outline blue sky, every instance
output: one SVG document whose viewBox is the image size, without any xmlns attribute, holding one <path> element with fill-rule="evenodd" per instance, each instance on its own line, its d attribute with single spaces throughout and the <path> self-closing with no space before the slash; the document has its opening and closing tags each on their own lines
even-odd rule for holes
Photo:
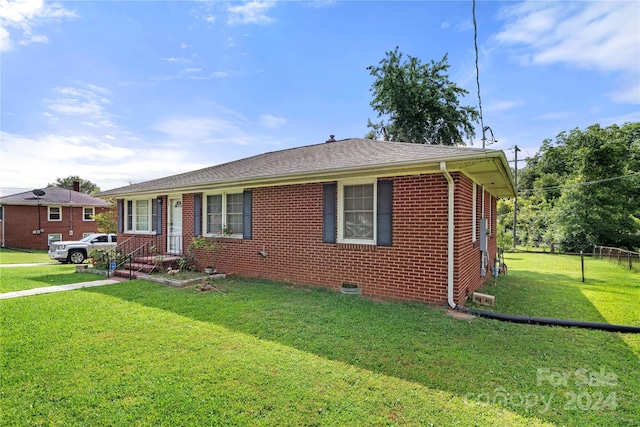
<svg viewBox="0 0 640 427">
<path fill-rule="evenodd" d="M 32 189 L 74 174 L 99 185 L 103 190 L 201 168 L 270 151 L 323 142 L 333 133 L 337 139 L 365 136 L 367 119 L 377 119 L 370 105 L 373 79 L 367 70 L 397 46 L 402 52 L 428 62 L 448 54 L 449 78 L 470 92 L 461 104 L 478 106 L 471 1 L 276 1 L 99 1 L 44 2 L 0 0 L 1 96 L 0 187 Z M 477 1 L 476 7 L 481 95 L 484 124 L 490 126 L 498 142 L 488 148 L 502 149 L 512 160 L 514 144 L 522 148 L 521 158 L 534 155 L 541 142 L 564 130 L 640 120 L 640 1 L 520 2 Z M 481 131 L 470 144 L 481 148 Z"/>
</svg>

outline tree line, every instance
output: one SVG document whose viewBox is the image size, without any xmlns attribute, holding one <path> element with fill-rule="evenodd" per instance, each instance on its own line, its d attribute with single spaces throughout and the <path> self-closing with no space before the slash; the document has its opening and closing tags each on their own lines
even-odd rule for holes
<svg viewBox="0 0 640 427">
<path fill-rule="evenodd" d="M 516 231 L 516 244 L 532 247 L 553 246 L 559 250 L 568 252 L 591 251 L 594 245 L 612 246 L 632 250 L 640 249 L 640 122 L 605 127 L 595 124 L 583 130 L 576 129 L 558 134 L 554 140 L 548 139 L 544 140 L 540 149 L 518 173 L 518 204 Z M 498 209 L 500 246 L 513 247 L 513 200 L 501 200 Z"/>
</svg>

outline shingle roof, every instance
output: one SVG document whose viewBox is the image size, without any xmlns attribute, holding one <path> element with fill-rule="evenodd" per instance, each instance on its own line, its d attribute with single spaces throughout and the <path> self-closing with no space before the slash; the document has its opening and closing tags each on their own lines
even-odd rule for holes
<svg viewBox="0 0 640 427">
<path fill-rule="evenodd" d="M 328 178 L 333 173 L 350 170 L 359 170 L 393 166 L 399 168 L 405 165 L 436 163 L 453 159 L 475 157 L 496 157 L 501 151 L 475 148 L 417 144 L 360 139 L 346 139 L 338 141 L 305 146 L 266 153 L 189 172 L 135 184 L 106 191 L 97 194 L 102 197 L 116 195 L 118 196 L 157 191 L 176 191 L 211 184 L 232 183 L 240 185 L 247 181 L 257 182 L 277 178 L 326 175 Z"/>
<path fill-rule="evenodd" d="M 101 199 L 85 193 L 78 192 L 63 188 L 57 187 L 47 187 L 42 190 L 46 193 L 42 196 L 38 197 L 31 191 L 11 195 L 0 198 L 0 204 L 13 205 L 58 205 L 69 206 L 108 207 L 109 203 Z"/>
</svg>

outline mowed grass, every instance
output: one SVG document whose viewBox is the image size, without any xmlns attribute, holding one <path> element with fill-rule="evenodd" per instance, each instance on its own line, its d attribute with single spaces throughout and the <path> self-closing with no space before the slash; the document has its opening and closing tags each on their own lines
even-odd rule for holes
<svg viewBox="0 0 640 427">
<path fill-rule="evenodd" d="M 4 248 L 0 248 L 0 264 L 13 264 L 36 263 L 48 263 L 57 262 L 50 259 L 46 251 L 42 250 L 33 250 L 27 251 L 15 250 Z"/>
<path fill-rule="evenodd" d="M 493 281 L 488 282 L 480 291 L 496 296 L 496 304 L 492 307 L 482 307 L 471 304 L 475 308 L 502 313 L 535 317 L 545 317 L 636 326 L 640 326 L 640 273 L 614 263 L 585 256 L 584 261 L 585 281 L 582 282 L 581 256 L 549 254 L 519 253 L 505 253 L 505 261 L 508 267 L 508 274 L 499 276 L 495 285 Z M 624 334 L 625 339 L 640 357 L 640 335 Z"/>
<path fill-rule="evenodd" d="M 444 309 L 411 304 L 377 302 L 327 291 L 256 280 L 229 279 L 218 283 L 219 292 L 199 292 L 192 288 L 178 289 L 144 281 L 132 281 L 96 288 L 0 301 L 2 369 L 0 425 L 155 425 L 445 425 L 607 425 L 635 425 L 640 415 L 638 358 L 618 333 L 512 324 L 477 318 L 470 322 L 444 316 Z M 584 383 L 581 379 L 603 374 L 609 381 Z"/>
<path fill-rule="evenodd" d="M 104 280 L 105 276 L 93 274 L 81 273 L 76 273 L 74 265 L 61 265 L 41 266 L 0 267 L 0 293 L 31 289 L 52 286 L 100 280 Z"/>
</svg>

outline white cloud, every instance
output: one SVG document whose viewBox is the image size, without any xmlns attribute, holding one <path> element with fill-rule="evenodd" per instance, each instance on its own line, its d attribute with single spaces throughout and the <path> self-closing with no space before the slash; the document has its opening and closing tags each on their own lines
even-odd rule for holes
<svg viewBox="0 0 640 427">
<path fill-rule="evenodd" d="M 503 111 L 512 109 L 520 106 L 523 103 L 519 101 L 506 100 L 502 100 L 492 99 L 487 104 L 485 108 L 486 111 Z"/>
<path fill-rule="evenodd" d="M 48 43 L 49 39 L 46 35 L 31 35 L 30 38 L 25 38 L 21 40 L 20 45 L 25 46 L 32 43 Z M 24 35 L 27 36 L 27 34 Z"/>
<path fill-rule="evenodd" d="M 640 104 L 640 76 L 635 76 L 635 78 L 630 76 L 626 83 L 620 84 L 621 88 L 611 92 L 608 94 L 610 98 L 613 102 L 627 104 Z"/>
<path fill-rule="evenodd" d="M 5 52 L 11 50 L 13 47 L 13 42 L 12 42 L 10 33 L 3 27 L 5 26 L 0 25 L 0 52 Z"/>
<path fill-rule="evenodd" d="M 459 32 L 463 32 L 468 31 L 473 29 L 473 24 L 471 20 L 465 20 L 460 22 L 455 26 L 455 30 Z"/>
<path fill-rule="evenodd" d="M 275 6 L 274 2 L 263 1 L 259 0 L 253 0 L 236 6 L 229 6 L 227 10 L 230 14 L 227 23 L 231 25 L 238 24 L 268 24 L 274 20 L 266 14 L 271 8 Z"/>
<path fill-rule="evenodd" d="M 44 43 L 48 42 L 48 37 L 42 34 L 36 35 L 33 34 L 33 29 L 42 26 L 51 21 L 65 19 L 74 19 L 80 16 L 74 11 L 66 9 L 59 3 L 48 3 L 43 0 L 0 0 L 0 51 L 5 52 L 11 50 L 15 45 L 13 38 L 19 39 L 18 43 L 23 46 L 32 43 Z"/>
<path fill-rule="evenodd" d="M 640 16 L 640 3 L 634 1 L 610 2 L 537 2 L 530 1 L 503 8 L 499 16 L 504 22 L 503 30 L 495 37 L 501 44 L 513 46 L 522 65 L 545 65 L 561 63 L 585 69 L 590 69 L 606 72 L 617 72 L 627 76 L 626 83 L 633 79 L 632 87 L 637 84 L 640 71 L 640 38 L 638 34 L 638 24 Z M 612 98 L 624 101 L 627 97 L 619 95 L 630 90 L 627 86 L 612 94 Z"/>
<path fill-rule="evenodd" d="M 533 119 L 540 120 L 547 120 L 551 121 L 556 120 L 562 120 L 570 118 L 575 116 L 575 112 L 569 111 L 559 111 L 555 112 L 552 112 L 543 114 L 536 117 Z"/>
<path fill-rule="evenodd" d="M 317 9 L 325 7 L 334 5 L 336 2 L 336 0 L 313 0 L 305 3 L 306 7 L 311 7 Z"/>
<path fill-rule="evenodd" d="M 169 148 L 155 146 L 148 150 L 148 144 L 138 143 L 132 145 L 130 141 L 122 142 L 127 146 L 119 146 L 117 140 L 108 135 L 102 138 L 86 134 L 69 136 L 54 134 L 42 134 L 31 136 L 18 135 L 0 131 L 3 147 L 3 166 L 0 170 L 0 181 L 4 187 L 39 188 L 61 176 L 78 175 L 95 183 L 104 190 L 126 185 L 130 182 L 138 182 L 166 176 L 168 171 L 179 173 L 197 169 L 209 165 L 189 161 L 187 152 L 175 147 Z M 51 164 L 59 165 L 52 169 Z"/>
<path fill-rule="evenodd" d="M 273 129 L 287 122 L 284 118 L 268 115 L 261 115 L 257 122 L 253 122 L 242 114 L 214 103 L 211 103 L 206 116 L 172 115 L 154 124 L 151 129 L 164 135 L 164 140 L 161 136 L 162 144 L 169 146 L 178 146 L 183 147 L 189 145 L 216 144 L 222 147 L 227 147 L 231 144 L 235 145 L 256 146 L 275 143 L 270 135 L 264 133 L 264 128 Z"/>
<path fill-rule="evenodd" d="M 165 58 L 161 58 L 161 60 L 166 61 L 171 63 L 174 62 L 179 63 L 190 62 L 189 60 L 185 58 L 167 57 Z"/>
<path fill-rule="evenodd" d="M 276 128 L 281 126 L 285 124 L 286 123 L 286 119 L 284 118 L 271 115 L 261 115 L 258 119 L 258 123 L 262 126 L 269 128 Z"/>
<path fill-rule="evenodd" d="M 194 117 L 178 116 L 169 118 L 152 126 L 152 130 L 156 130 L 167 135 L 171 138 L 176 140 L 195 141 L 207 140 L 215 136 L 233 133 L 237 131 L 239 127 L 239 123 L 229 118 L 207 117 Z"/>
<path fill-rule="evenodd" d="M 197 76 L 193 75 L 188 76 L 189 79 L 200 80 L 206 80 L 211 79 L 224 78 L 229 77 L 230 73 L 222 71 L 215 71 L 217 72 L 212 72 L 208 74 L 204 75 Z"/>
<path fill-rule="evenodd" d="M 86 116 L 96 119 L 101 119 L 104 124 L 109 124 L 108 119 L 109 115 L 104 108 L 111 102 L 103 96 L 109 93 L 106 89 L 93 85 L 81 84 L 77 87 L 58 87 L 53 90 L 55 97 L 43 100 L 49 109 L 61 115 L 74 116 Z"/>
</svg>

